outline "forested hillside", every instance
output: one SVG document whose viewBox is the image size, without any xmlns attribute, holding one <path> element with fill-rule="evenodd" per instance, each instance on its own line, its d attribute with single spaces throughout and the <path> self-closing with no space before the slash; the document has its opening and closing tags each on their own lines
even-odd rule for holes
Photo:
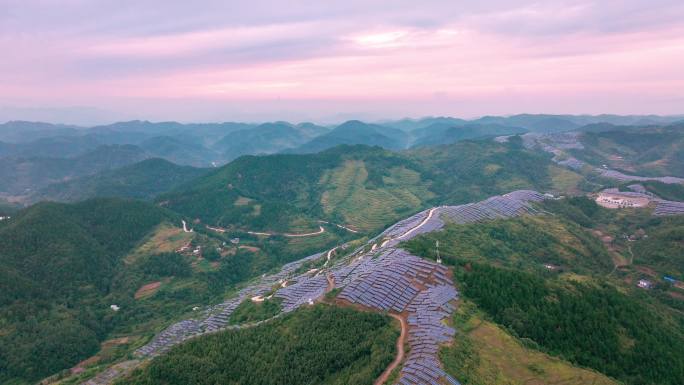
<svg viewBox="0 0 684 385">
<path fill-rule="evenodd" d="M 176 347 L 169 353 L 153 361 L 148 367 L 137 371 L 129 378 L 122 380 L 118 384 L 150 385 L 155 384 L 181 385 L 190 384 L 246 384 L 255 385 L 286 384 L 290 385 L 309 384 L 371 384 L 393 359 L 398 332 L 391 324 L 389 318 L 381 315 L 324 305 L 319 305 L 312 308 L 302 308 L 293 313 L 255 328 L 221 332 L 217 334 L 202 337 Z"/>
<path fill-rule="evenodd" d="M 105 170 L 117 168 L 141 161 L 148 157 L 140 148 L 130 145 L 113 145 L 100 147 L 93 151 L 71 158 L 51 158 L 47 157 L 17 158 L 12 157 L 0 158 L 0 193 L 11 195 L 26 195 L 50 184 L 64 181 L 73 178 L 94 174 Z"/>
<path fill-rule="evenodd" d="M 552 187 L 549 169 L 551 162 L 547 157 L 529 152 L 516 142 L 501 144 L 490 141 L 465 141 L 450 145 L 397 153 L 376 147 L 354 146 L 341 146 L 317 154 L 303 155 L 278 155 L 259 157 L 243 157 L 170 193 L 160 196 L 158 201 L 167 207 L 211 225 L 230 226 L 253 230 L 293 231 L 292 229 L 314 230 L 318 227 L 316 220 L 327 220 L 365 231 L 376 231 L 401 218 L 429 205 L 447 203 L 462 203 L 521 188 L 545 190 Z"/>
<path fill-rule="evenodd" d="M 684 125 L 680 123 L 662 127 L 629 127 L 607 126 L 596 132 L 585 132 L 579 137 L 584 148 L 569 151 L 579 159 L 584 160 L 598 166 L 605 164 L 609 167 L 632 175 L 655 176 L 684 176 Z"/>
<path fill-rule="evenodd" d="M 107 170 L 94 175 L 81 177 L 65 182 L 50 185 L 31 195 L 31 201 L 50 200 L 68 202 L 73 202 L 96 197 L 117 197 L 150 200 L 160 193 L 166 192 L 206 173 L 209 169 L 201 169 L 188 166 L 180 166 L 162 159 L 154 158 L 131 165 L 111 170 Z"/>
<path fill-rule="evenodd" d="M 33 381 L 74 364 L 96 351 L 111 326 L 111 309 L 102 299 L 110 292 L 114 276 L 121 263 L 120 258 L 157 225 L 168 218 L 170 214 L 146 204 L 126 201 L 98 199 L 84 202 L 74 206 L 52 203 L 41 203 L 18 213 L 10 220 L 0 222 L 0 237 L 3 241 L 0 251 L 0 321 L 3 331 L 0 335 L 0 383 L 15 377 Z"/>
<path fill-rule="evenodd" d="M 620 212 L 603 209 L 585 197 L 544 202 L 538 207 L 539 215 L 465 225 L 449 225 L 442 231 L 420 236 L 407 243 L 405 247 L 419 255 L 436 259 L 435 241 L 439 240 L 439 251 L 444 263 L 455 267 L 455 281 L 465 296 L 492 321 L 520 339 L 525 346 L 540 350 L 580 366 L 591 368 L 629 384 L 678 384 L 684 382 L 684 318 L 681 314 L 681 291 L 662 279 L 664 273 L 681 280 L 681 261 L 684 256 L 681 244 L 680 217 L 653 218 L 647 209 L 632 209 Z M 464 372 L 463 380 L 469 384 L 486 384 L 481 376 L 489 370 L 473 354 L 490 355 L 488 348 L 478 339 L 479 354 L 474 352 L 473 340 L 486 337 L 478 334 L 458 339 L 455 347 L 443 353 L 454 357 L 451 366 L 455 373 Z M 644 277 L 655 284 L 651 290 L 636 288 L 636 281 Z M 498 333 L 488 325 L 481 333 L 493 333 Z"/>
</svg>

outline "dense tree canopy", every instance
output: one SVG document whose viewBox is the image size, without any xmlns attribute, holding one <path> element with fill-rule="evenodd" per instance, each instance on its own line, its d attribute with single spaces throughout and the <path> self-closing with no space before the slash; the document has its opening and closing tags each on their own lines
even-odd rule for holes
<svg viewBox="0 0 684 385">
<path fill-rule="evenodd" d="M 394 357 L 395 341 L 399 333 L 390 323 L 390 319 L 382 315 L 323 305 L 310 308 L 303 308 L 285 317 L 271 321 L 258 327 L 224 332 L 195 339 L 172 349 L 168 354 L 156 358 L 149 366 L 135 372 L 130 378 L 122 380 L 119 384 L 148 385 L 224 384 L 229 385 L 247 384 L 258 385 L 371 384 Z"/>
</svg>

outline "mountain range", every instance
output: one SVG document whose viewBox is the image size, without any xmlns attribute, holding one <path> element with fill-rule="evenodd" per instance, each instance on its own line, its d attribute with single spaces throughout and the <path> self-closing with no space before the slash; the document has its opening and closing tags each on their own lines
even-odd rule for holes
<svg viewBox="0 0 684 385">
<path fill-rule="evenodd" d="M 567 153 L 597 168 L 607 167 L 643 174 L 683 176 L 684 131 L 679 123 L 637 126 L 608 123 L 573 124 L 573 131 L 537 131 L 561 117 L 490 118 L 474 123 L 446 117 L 378 124 L 351 121 L 333 128 L 280 122 L 246 127 L 238 124 L 196 125 L 192 134 L 184 124 L 139 122 L 89 129 L 67 127 L 60 135 L 12 142 L 9 146 L 32 146 L 64 140 L 89 147 L 91 138 L 109 138 L 88 151 L 72 146 L 68 156 L 20 157 L 13 155 L 0 158 L 3 195 L 10 201 L 23 196 L 23 210 L 0 200 L 0 325 L 0 383 L 32 384 L 50 375 L 73 384 L 131 358 L 131 353 L 174 320 L 196 317 L 197 307 L 221 302 L 246 282 L 308 255 L 327 255 L 333 264 L 338 256 L 358 250 L 373 251 L 367 241 L 397 221 L 434 206 L 466 204 L 520 189 L 532 189 L 570 198 L 549 200 L 533 207 L 526 216 L 464 224 L 448 223 L 443 231 L 427 234 L 402 245 L 418 256 L 435 259 L 435 243 L 440 241 L 443 263 L 451 268 L 464 296 L 452 321 L 462 333 L 457 335 L 459 343 L 443 348 L 445 370 L 466 382 L 485 385 L 493 368 L 485 358 L 497 352 L 486 343 L 514 345 L 517 357 L 536 357 L 535 365 L 522 365 L 499 353 L 495 361 L 525 368 L 525 377 L 551 375 L 559 364 L 576 374 L 588 367 L 632 385 L 656 378 L 658 383 L 678 383 L 678 373 L 649 366 L 649 360 L 666 356 L 675 364 L 681 360 L 681 290 L 662 277 L 684 278 L 681 249 L 682 217 L 652 217 L 650 208 L 610 211 L 583 196 L 610 187 L 626 189 L 632 183 L 598 178 L 592 168 L 571 169 L 555 162 L 553 154 L 525 142 L 530 135 L 552 140 Z M 643 188 L 666 199 L 684 200 L 682 186 L 646 181 Z M 245 320 L 269 315 L 275 304 L 249 304 Z M 214 167 L 196 167 L 174 163 L 204 162 L 217 154 L 233 161 Z M 300 273 L 325 268 L 323 263 L 308 262 L 296 269 Z M 143 368 L 136 380 L 154 384 L 154 373 Z M 656 287 L 648 292 L 634 287 L 640 279 L 649 279 Z M 296 311 L 282 325 L 298 325 L 303 313 Z M 218 356 L 191 358 L 204 368 Z M 180 350 L 169 356 L 188 363 L 187 351 Z M 336 306 L 334 290 L 321 306 Z M 236 341 L 216 339 L 222 350 Z M 579 317 L 597 327 L 587 328 L 577 321 Z M 267 357 L 281 357 L 271 348 Z M 466 327 L 471 321 L 484 329 Z M 506 373 L 506 379 L 523 374 Z"/>
</svg>

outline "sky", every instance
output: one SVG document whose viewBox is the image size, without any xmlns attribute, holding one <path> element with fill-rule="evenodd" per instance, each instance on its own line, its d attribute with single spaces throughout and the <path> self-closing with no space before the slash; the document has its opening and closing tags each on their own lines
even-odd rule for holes
<svg viewBox="0 0 684 385">
<path fill-rule="evenodd" d="M 522 113 L 627 114 L 684 114 L 684 2 L 680 0 L 458 1 L 408 0 L 382 1 L 364 0 L 288 1 L 262 0 L 239 1 L 113 0 L 0 0 L 0 121 L 17 119 L 79 124 L 92 124 L 131 119 L 194 121 L 264 121 L 275 120 L 335 122 L 353 118 L 371 120 L 443 115 L 465 117 Z"/>
</svg>

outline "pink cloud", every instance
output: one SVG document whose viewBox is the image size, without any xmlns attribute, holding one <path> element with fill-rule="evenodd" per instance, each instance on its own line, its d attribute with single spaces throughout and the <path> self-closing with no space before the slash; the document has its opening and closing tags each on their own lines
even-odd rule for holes
<svg viewBox="0 0 684 385">
<path fill-rule="evenodd" d="M 235 103 L 245 100 L 265 104 L 259 109 L 277 111 L 281 100 L 306 115 L 313 99 L 363 112 L 371 108 L 408 114 L 464 114 L 518 112 L 623 112 L 633 108 L 635 112 L 681 113 L 676 102 L 684 98 L 684 27 L 671 21 L 675 15 L 684 16 L 684 8 L 677 2 L 661 2 L 661 9 L 645 7 L 637 1 L 616 2 L 610 1 L 555 1 L 547 2 L 501 1 L 493 5 L 451 8 L 439 2 L 431 15 L 406 2 L 384 13 L 376 3 L 337 5 L 336 11 L 299 7 L 260 15 L 258 21 L 249 21 L 254 9 L 244 8 L 233 10 L 244 17 L 243 23 L 230 16 L 225 24 L 209 10 L 193 17 L 181 29 L 152 18 L 165 9 L 142 12 L 148 19 L 144 29 L 134 13 L 114 14 L 106 28 L 99 32 L 93 19 L 73 20 L 66 13 L 55 30 L 20 28 L 18 21 L 0 29 L 0 51 L 7 53 L 0 63 L 0 104 L 39 105 L 91 104 L 104 108 L 125 108 L 138 114 L 180 100 Z M 596 97 L 613 100 L 614 104 L 596 102 Z M 86 8 L 83 2 L 78 2 L 69 10 Z M 37 15 L 42 24 L 50 21 Z M 146 101 L 142 103 L 129 103 L 125 100 Z"/>
</svg>

